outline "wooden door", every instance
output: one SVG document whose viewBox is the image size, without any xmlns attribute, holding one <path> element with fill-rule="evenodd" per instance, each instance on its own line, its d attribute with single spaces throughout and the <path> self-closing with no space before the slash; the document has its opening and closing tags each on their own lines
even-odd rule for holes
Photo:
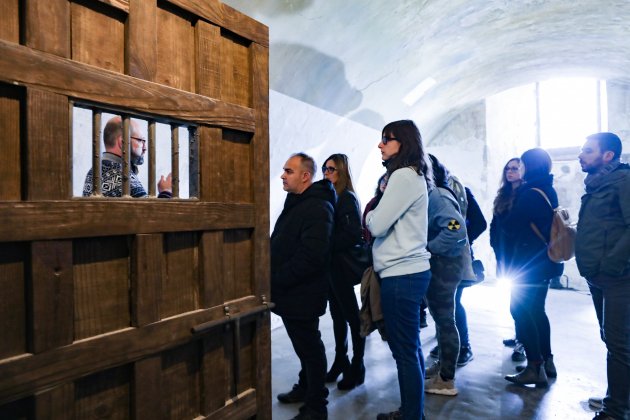
<svg viewBox="0 0 630 420">
<path fill-rule="evenodd" d="M 269 297 L 268 42 L 268 28 L 215 0 L 3 0 L 0 4 L 0 226 L 0 418 L 113 418 L 158 419 L 271 417 Z M 149 145 L 156 142 L 152 127 L 162 123 L 172 128 L 171 151 L 175 198 L 155 198 L 155 164 L 149 163 L 149 198 L 79 197 L 72 193 L 75 159 L 73 145 L 93 145 L 93 167 L 100 167 L 100 115 L 105 112 L 124 116 L 126 128 L 130 117 L 147 121 Z M 188 146 L 190 196 L 178 199 L 179 143 Z M 94 138 L 79 137 L 73 129 L 73 116 L 78 107 L 93 114 Z M 186 127 L 192 135 L 181 139 L 177 127 Z"/>
</svg>

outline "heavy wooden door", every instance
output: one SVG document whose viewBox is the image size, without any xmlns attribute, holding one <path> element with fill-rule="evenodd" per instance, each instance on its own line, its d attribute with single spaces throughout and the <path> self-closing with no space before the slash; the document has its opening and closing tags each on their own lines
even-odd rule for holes
<svg viewBox="0 0 630 420">
<path fill-rule="evenodd" d="M 111 418 L 159 419 L 271 417 L 270 386 L 268 160 L 268 28 L 215 0 L 3 0 L 0 4 L 0 264 L 0 418 Z M 156 143 L 152 127 L 161 123 L 171 127 L 175 199 L 168 200 L 155 198 L 155 166 L 149 165 L 149 198 L 76 197 L 72 192 L 74 164 L 73 147 L 84 141 L 94 145 L 94 166 L 99 165 L 99 122 L 102 111 L 147 121 L 149 145 Z M 184 142 L 190 152 L 190 197 L 178 198 L 178 144 Z M 72 118 L 78 106 L 94 115 L 94 139 L 81 137 L 74 132 Z M 189 139 L 177 138 L 180 125 L 191 130 Z"/>
</svg>

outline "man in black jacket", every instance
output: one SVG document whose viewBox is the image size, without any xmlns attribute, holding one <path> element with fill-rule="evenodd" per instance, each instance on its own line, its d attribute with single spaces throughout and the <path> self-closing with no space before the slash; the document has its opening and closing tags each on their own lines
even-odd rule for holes
<svg viewBox="0 0 630 420">
<path fill-rule="evenodd" d="M 334 223 L 335 190 L 328 180 L 313 182 L 316 167 L 313 159 L 305 154 L 299 153 L 290 157 L 284 166 L 282 175 L 283 187 L 287 194 L 283 210 L 277 221 L 271 237 L 271 290 L 272 300 L 275 304 L 274 312 L 281 316 L 288 335 L 301 364 L 298 382 L 290 392 L 278 394 L 278 401 L 285 403 L 305 402 L 295 419 L 326 419 L 328 390 L 325 386 L 327 363 L 324 347 L 319 329 L 319 317 L 325 313 L 329 286 L 331 251 L 331 241 Z"/>
<path fill-rule="evenodd" d="M 582 198 L 576 237 L 576 261 L 581 275 L 587 279 L 600 327 L 601 336 L 608 350 L 607 365 L 608 393 L 603 400 L 603 410 L 597 414 L 596 419 L 630 419 L 630 166 L 620 162 L 622 145 L 618 135 L 603 132 L 588 136 L 578 159 L 583 171 L 588 173 L 585 182 L 586 193 Z"/>
</svg>

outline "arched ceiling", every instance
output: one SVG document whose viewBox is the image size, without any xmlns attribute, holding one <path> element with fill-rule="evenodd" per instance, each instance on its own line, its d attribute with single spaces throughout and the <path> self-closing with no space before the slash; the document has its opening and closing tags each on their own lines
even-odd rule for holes
<svg viewBox="0 0 630 420">
<path fill-rule="evenodd" d="M 405 118 L 417 120 L 424 134 L 434 133 L 462 109 L 488 96 L 518 85 L 560 76 L 585 76 L 630 82 L 630 0 L 293 0 L 227 0 L 223 2 L 270 26 L 270 88 L 297 99 L 380 130 L 387 121 Z M 407 105 L 402 98 L 428 77 L 437 82 L 413 105 Z"/>
</svg>

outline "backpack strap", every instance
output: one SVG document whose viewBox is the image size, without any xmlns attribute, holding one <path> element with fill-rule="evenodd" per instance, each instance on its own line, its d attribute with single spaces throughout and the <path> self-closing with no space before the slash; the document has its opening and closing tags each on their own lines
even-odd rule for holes
<svg viewBox="0 0 630 420">
<path fill-rule="evenodd" d="M 532 222 L 531 221 L 530 225 L 535 234 L 539 237 L 546 246 L 548 246 L 548 243 L 536 225 Z M 546 194 L 541 189 L 537 188 L 530 188 L 535 191 L 539 192 L 551 208 L 553 212 L 553 210 L 554 210 Z"/>
</svg>

